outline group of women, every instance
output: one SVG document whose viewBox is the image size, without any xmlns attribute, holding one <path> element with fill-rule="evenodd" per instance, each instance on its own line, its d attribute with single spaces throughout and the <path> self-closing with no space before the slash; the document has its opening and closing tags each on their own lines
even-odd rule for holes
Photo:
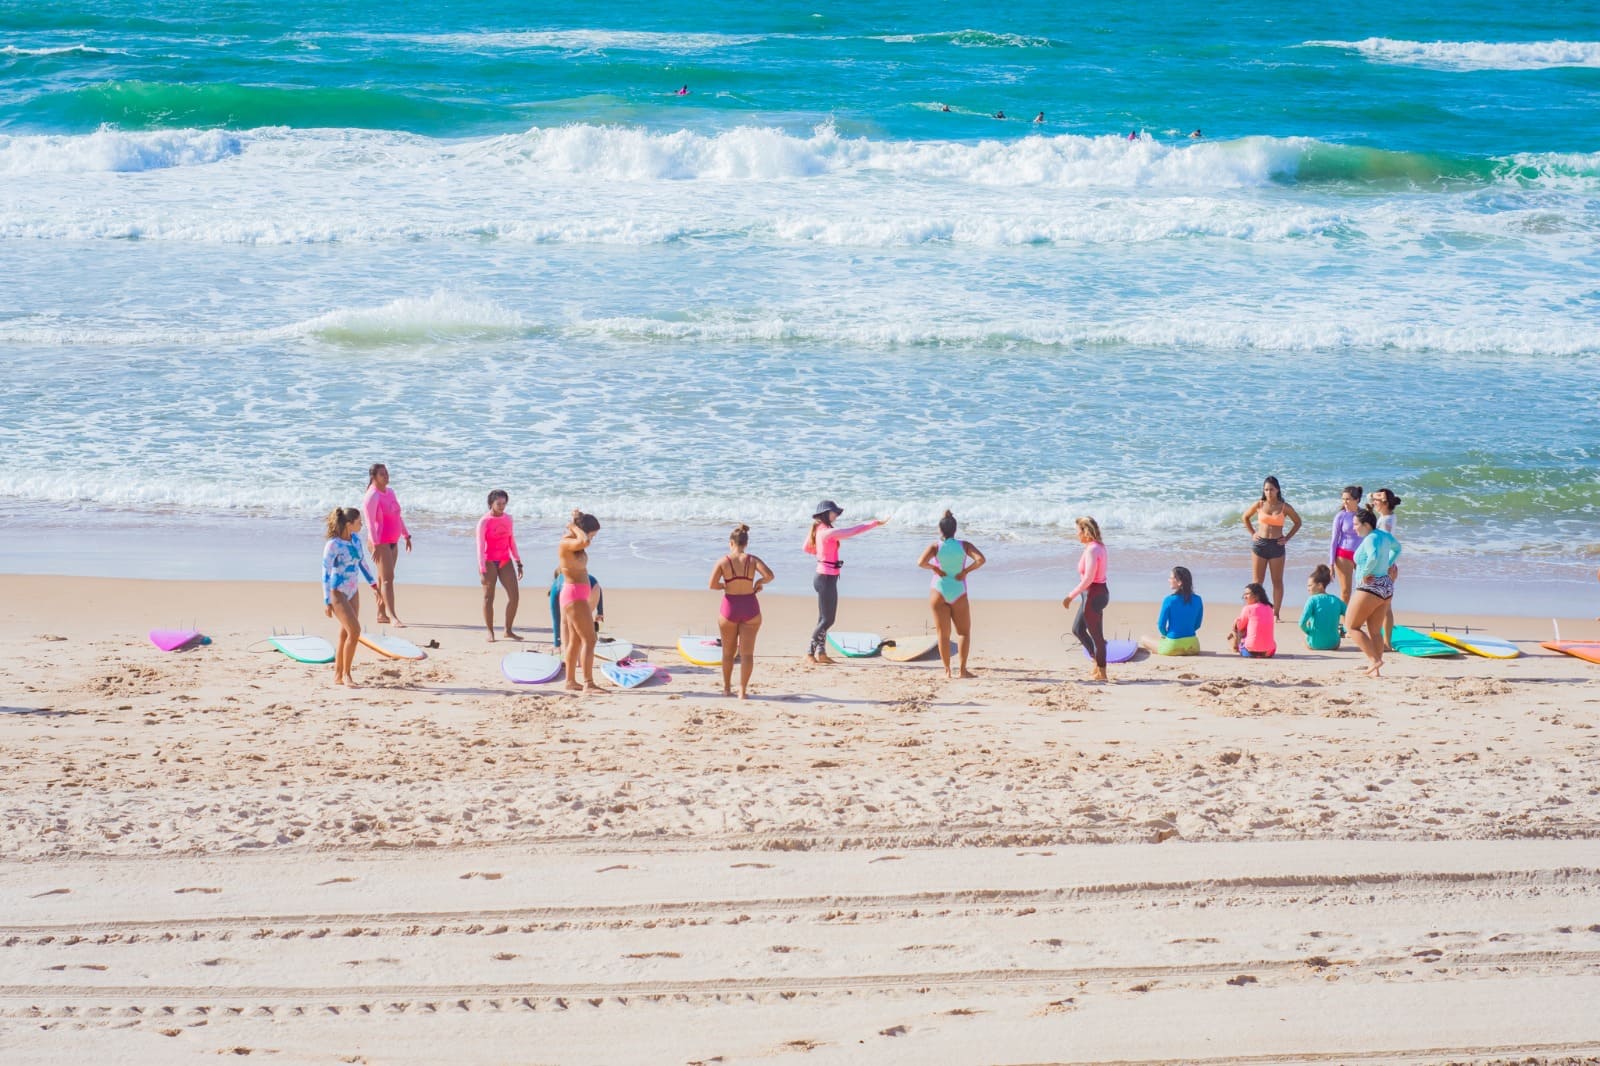
<svg viewBox="0 0 1600 1066">
<path fill-rule="evenodd" d="M 1300 622 L 1310 648 L 1334 648 L 1347 630 L 1369 659 L 1368 675 L 1378 676 L 1393 629 L 1392 601 L 1400 548 L 1392 529 L 1400 498 L 1386 488 L 1371 495 L 1372 508 L 1362 507 L 1362 487 L 1347 486 L 1334 522 L 1327 565 L 1319 565 L 1308 580 L 1309 597 Z M 361 509 L 335 509 L 328 518 L 323 570 L 325 610 L 342 624 L 335 663 L 335 683 L 352 684 L 350 667 L 359 634 L 359 578 L 365 578 L 376 597 L 379 622 L 403 625 L 395 605 L 394 574 L 401 541 L 409 552 L 413 543 L 383 464 L 373 464 Z M 1230 643 L 1244 657 L 1270 657 L 1277 651 L 1273 627 L 1281 618 L 1286 547 L 1304 525 L 1275 477 L 1266 477 L 1260 497 L 1243 512 L 1243 523 L 1252 538 L 1252 580 L 1241 595 L 1245 605 L 1230 632 Z M 593 674 L 601 602 L 598 584 L 588 571 L 588 550 L 601 528 L 598 518 L 575 509 L 557 546 L 558 563 L 550 590 L 555 645 L 563 652 L 567 689 L 598 690 Z M 761 622 L 760 591 L 776 577 L 769 564 L 749 551 L 749 527 L 741 524 L 729 536 L 728 552 L 714 565 L 707 585 L 722 594 L 718 618 L 724 695 L 733 695 L 733 666 L 739 664 L 738 695 L 747 699 Z M 938 538 L 924 548 L 915 565 L 931 572 L 929 603 L 946 677 L 970 677 L 971 610 L 966 579 L 988 561 L 973 543 L 957 538 L 957 519 L 948 509 L 938 522 Z M 495 641 L 496 587 L 506 591 L 503 636 L 520 641 L 514 628 L 523 569 L 505 490 L 494 490 L 475 530 L 487 639 Z M 878 517 L 846 528 L 837 524 L 845 512 L 832 499 L 818 502 L 802 549 L 814 557 L 818 617 L 804 657 L 810 664 L 829 665 L 828 634 L 837 617 L 842 543 L 888 523 Z M 1110 600 L 1107 551 L 1098 521 L 1085 515 L 1074 522 L 1081 545 L 1077 583 L 1061 602 L 1064 609 L 1078 608 L 1071 630 L 1093 662 L 1092 679 L 1108 680 L 1104 612 Z M 1159 635 L 1140 641 L 1154 655 L 1198 655 L 1203 606 L 1188 568 L 1178 566 L 1170 574 L 1171 594 L 1163 601 L 1157 620 Z M 367 564 L 359 533 L 369 527 L 375 573 Z M 1343 596 L 1326 593 L 1336 574 Z M 1270 599 L 1263 584 L 1269 574 L 1274 592 Z"/>
</svg>

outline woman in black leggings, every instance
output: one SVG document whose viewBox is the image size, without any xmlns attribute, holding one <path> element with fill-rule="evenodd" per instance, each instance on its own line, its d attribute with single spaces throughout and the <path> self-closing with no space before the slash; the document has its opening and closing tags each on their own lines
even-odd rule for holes
<svg viewBox="0 0 1600 1066">
<path fill-rule="evenodd" d="M 1078 539 L 1085 546 L 1078 565 L 1080 583 L 1063 599 L 1063 608 L 1070 609 L 1073 599 L 1081 597 L 1079 612 L 1073 626 L 1073 633 L 1094 660 L 1093 680 L 1107 681 L 1106 664 L 1107 647 L 1103 627 L 1103 612 L 1109 601 L 1109 590 L 1107 584 L 1107 554 L 1098 524 L 1094 518 L 1085 516 L 1076 520 Z"/>
<path fill-rule="evenodd" d="M 811 637 L 806 658 L 812 663 L 828 664 L 834 661 L 825 654 L 827 633 L 834 623 L 838 604 L 837 584 L 842 565 L 839 555 L 839 545 L 841 541 L 883 525 L 887 520 L 874 519 L 856 526 L 840 529 L 832 524 L 844 513 L 835 502 L 825 499 L 818 504 L 804 550 L 818 559 L 814 584 L 818 599 L 819 619 Z"/>
</svg>

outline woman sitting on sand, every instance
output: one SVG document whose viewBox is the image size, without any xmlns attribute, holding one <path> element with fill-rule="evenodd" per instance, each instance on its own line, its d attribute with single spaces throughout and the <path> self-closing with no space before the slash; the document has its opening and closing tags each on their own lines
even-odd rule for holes
<svg viewBox="0 0 1600 1066">
<path fill-rule="evenodd" d="M 361 512 L 355 508 L 334 508 L 328 516 L 326 523 L 326 541 L 323 553 L 323 579 L 325 616 L 337 618 L 341 627 L 336 648 L 334 684 L 356 687 L 352 672 L 353 658 L 360 635 L 358 574 L 375 593 L 380 612 L 384 602 L 371 569 L 367 563 L 359 534 L 363 526 Z"/>
<path fill-rule="evenodd" d="M 1272 658 L 1276 651 L 1275 632 L 1276 612 L 1263 587 L 1259 582 L 1252 582 L 1246 586 L 1242 595 L 1245 604 L 1229 635 L 1230 645 L 1236 648 L 1242 657 Z"/>
<path fill-rule="evenodd" d="M 522 640 L 513 629 L 520 596 L 518 583 L 523 573 L 523 565 L 515 542 L 513 518 L 505 513 L 509 498 L 507 491 L 496 489 L 487 495 L 488 512 L 478 522 L 476 533 L 477 551 L 483 595 L 483 616 L 490 643 L 495 641 L 494 604 L 496 583 L 503 585 L 507 595 L 504 634 L 508 639 Z"/>
<path fill-rule="evenodd" d="M 753 671 L 756 636 L 762 621 L 758 594 L 765 585 L 773 580 L 775 575 L 762 559 L 747 553 L 749 526 L 741 524 L 729 534 L 729 553 L 718 561 L 710 575 L 709 588 L 724 592 L 719 611 L 719 621 L 724 695 L 732 695 L 731 679 L 735 657 L 740 659 L 740 699 L 747 699 L 750 679 Z"/>
<path fill-rule="evenodd" d="M 1084 516 L 1076 519 L 1078 539 L 1085 547 L 1078 564 L 1080 583 L 1062 600 L 1063 608 L 1070 609 L 1073 599 L 1082 597 L 1072 631 L 1094 661 L 1092 680 L 1106 681 L 1107 645 L 1104 634 L 1103 613 L 1109 602 L 1109 591 L 1107 583 L 1108 559 L 1100 528 L 1095 518 Z"/>
<path fill-rule="evenodd" d="M 1333 577 L 1328 565 L 1319 564 L 1308 577 L 1307 584 L 1308 597 L 1304 605 L 1299 624 L 1309 650 L 1329 651 L 1338 649 L 1344 630 L 1342 619 L 1347 609 L 1344 601 L 1327 591 Z"/>
<path fill-rule="evenodd" d="M 1300 529 L 1302 521 L 1296 510 L 1284 500 L 1280 484 L 1275 475 L 1264 478 L 1261 497 L 1244 512 L 1243 523 L 1252 536 L 1252 556 L 1253 580 L 1257 585 L 1263 582 L 1269 569 L 1277 606 L 1274 610 L 1281 613 L 1286 545 Z M 1292 526 L 1285 532 L 1285 522 L 1292 522 Z"/>
<path fill-rule="evenodd" d="M 886 524 L 888 519 L 872 519 L 856 526 L 841 529 L 835 528 L 833 523 L 843 514 L 843 510 L 831 500 L 823 500 L 818 504 L 803 551 L 817 557 L 816 575 L 813 583 L 818 599 L 818 622 L 812 633 L 806 659 L 811 663 L 830 664 L 834 661 L 826 654 L 826 636 L 836 620 L 838 604 L 838 582 L 843 564 L 839 557 L 839 548 L 842 541 Z"/>
<path fill-rule="evenodd" d="M 930 605 L 937 628 L 939 653 L 948 678 L 952 676 L 950 649 L 952 627 L 960 637 L 959 658 L 959 676 L 963 678 L 975 677 L 968 669 L 970 634 L 970 605 L 965 577 L 985 564 L 987 558 L 970 542 L 956 539 L 957 522 L 951 511 L 946 510 L 938 525 L 941 540 L 925 548 L 918 560 L 918 567 L 933 571 L 930 595 Z"/>
<path fill-rule="evenodd" d="M 564 659 L 566 672 L 565 688 L 569 690 L 600 690 L 592 675 L 597 641 L 587 562 L 587 550 L 600 529 L 600 521 L 594 516 L 574 508 L 568 527 L 558 546 L 559 566 L 564 583 L 558 598 L 562 613 L 562 631 L 567 636 Z M 577 666 L 582 661 L 582 684 L 578 680 Z"/>
<path fill-rule="evenodd" d="M 1356 515 L 1357 529 L 1364 539 L 1355 554 L 1355 574 L 1357 585 L 1347 612 L 1347 623 L 1350 633 L 1370 662 L 1366 672 L 1371 677 L 1379 677 L 1383 662 L 1384 647 L 1380 631 L 1385 607 L 1393 595 L 1393 573 L 1397 571 L 1395 565 L 1401 553 L 1401 546 L 1394 536 L 1377 528 L 1377 516 L 1371 509 L 1363 508 Z"/>
<path fill-rule="evenodd" d="M 1186 567 L 1178 566 L 1173 568 L 1169 576 L 1170 593 L 1162 602 L 1158 616 L 1158 637 L 1141 637 L 1139 644 L 1153 654 L 1173 656 L 1200 655 L 1198 631 L 1203 619 L 1203 601 L 1193 590 L 1192 573 Z"/>
</svg>

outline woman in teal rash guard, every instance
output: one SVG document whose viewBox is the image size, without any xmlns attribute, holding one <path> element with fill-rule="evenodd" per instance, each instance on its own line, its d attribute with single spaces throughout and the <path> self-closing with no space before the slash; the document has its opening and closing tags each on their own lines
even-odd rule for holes
<svg viewBox="0 0 1600 1066">
<path fill-rule="evenodd" d="M 1328 565 L 1319 564 L 1308 577 L 1307 585 L 1308 597 L 1303 607 L 1300 623 L 1309 650 L 1331 651 L 1339 648 L 1344 629 L 1342 622 L 1346 607 L 1341 597 L 1328 593 L 1328 588 L 1334 577 Z M 1352 573 L 1354 564 L 1352 554 Z"/>
<path fill-rule="evenodd" d="M 1169 576 L 1169 586 L 1172 591 L 1163 601 L 1158 616 L 1158 637 L 1142 637 L 1139 644 L 1153 654 L 1175 656 L 1200 655 L 1198 630 L 1203 620 L 1203 601 L 1193 590 L 1192 573 L 1186 567 L 1178 566 L 1173 568 Z"/>
<path fill-rule="evenodd" d="M 1378 678 L 1383 664 L 1383 646 L 1381 631 L 1386 605 L 1393 595 L 1393 575 L 1402 547 L 1393 535 L 1377 528 L 1377 516 L 1370 508 L 1363 508 L 1356 512 L 1356 529 L 1363 538 L 1354 558 L 1356 585 L 1346 616 L 1348 631 L 1369 660 L 1368 676 Z"/>
</svg>

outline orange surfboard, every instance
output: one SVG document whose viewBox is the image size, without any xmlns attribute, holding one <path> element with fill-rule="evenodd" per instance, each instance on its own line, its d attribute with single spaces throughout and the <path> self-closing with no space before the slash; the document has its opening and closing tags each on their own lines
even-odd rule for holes
<svg viewBox="0 0 1600 1066">
<path fill-rule="evenodd" d="M 1568 655 L 1594 663 L 1600 664 L 1600 641 L 1558 641 L 1543 642 L 1540 646 L 1550 650 Z"/>
</svg>

